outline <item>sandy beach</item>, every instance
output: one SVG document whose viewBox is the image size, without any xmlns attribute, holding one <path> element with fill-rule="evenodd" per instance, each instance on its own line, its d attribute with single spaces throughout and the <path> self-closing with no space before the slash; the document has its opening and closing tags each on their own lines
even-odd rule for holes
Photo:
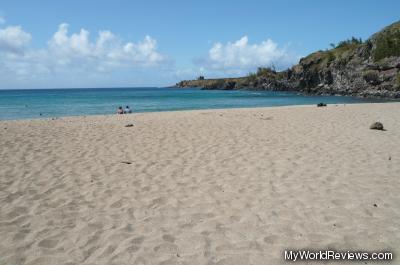
<svg viewBox="0 0 400 265">
<path fill-rule="evenodd" d="M 205 264 L 231 265 L 240 264 L 286 264 L 283 253 L 288 249 L 324 249 L 376 251 L 389 249 L 398 255 L 400 246 L 400 103 L 332 105 L 321 108 L 311 106 L 171 112 L 11 121 L 0 121 L 0 264 Z M 382 122 L 386 131 L 369 130 L 369 126 L 376 121 Z"/>
</svg>

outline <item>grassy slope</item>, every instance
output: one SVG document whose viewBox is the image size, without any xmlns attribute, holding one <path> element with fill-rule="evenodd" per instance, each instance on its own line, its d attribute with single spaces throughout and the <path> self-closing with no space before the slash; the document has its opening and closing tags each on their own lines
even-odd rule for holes
<svg viewBox="0 0 400 265">
<path fill-rule="evenodd" d="M 372 37 L 376 43 L 373 52 L 373 58 L 375 62 L 387 57 L 394 56 L 400 56 L 400 22 L 397 22 L 387 27 L 383 30 Z"/>
</svg>

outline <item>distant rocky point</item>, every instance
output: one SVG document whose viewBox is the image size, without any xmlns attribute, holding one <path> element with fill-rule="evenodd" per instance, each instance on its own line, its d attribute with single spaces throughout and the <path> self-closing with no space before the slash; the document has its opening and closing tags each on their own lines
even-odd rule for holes
<svg viewBox="0 0 400 265">
<path fill-rule="evenodd" d="M 198 87 L 204 89 L 219 89 L 228 90 L 239 89 L 292 91 L 310 94 L 346 95 L 376 98 L 400 98 L 400 21 L 385 28 L 372 36 L 364 42 L 359 39 L 354 38 L 332 45 L 332 49 L 315 52 L 301 59 L 298 64 L 284 71 L 278 72 L 271 68 L 259 68 L 257 72 L 244 77 L 213 79 L 198 78 L 198 80 L 186 80 L 179 82 L 174 86 L 183 88 L 188 87 Z"/>
</svg>

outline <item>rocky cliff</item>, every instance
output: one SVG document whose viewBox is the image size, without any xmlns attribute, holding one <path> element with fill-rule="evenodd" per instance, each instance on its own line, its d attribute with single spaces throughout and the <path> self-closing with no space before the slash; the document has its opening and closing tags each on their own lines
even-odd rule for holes
<svg viewBox="0 0 400 265">
<path fill-rule="evenodd" d="M 301 59 L 298 64 L 284 71 L 278 72 L 268 68 L 259 68 L 257 72 L 248 76 L 237 78 L 193 80 L 187 80 L 177 83 L 176 87 L 200 87 L 204 89 L 246 89 L 292 91 L 313 94 L 348 95 L 366 97 L 393 98 L 400 98 L 400 22 L 396 22 L 377 33 L 364 42 L 354 38 L 342 42 L 328 50 L 315 52 Z"/>
</svg>

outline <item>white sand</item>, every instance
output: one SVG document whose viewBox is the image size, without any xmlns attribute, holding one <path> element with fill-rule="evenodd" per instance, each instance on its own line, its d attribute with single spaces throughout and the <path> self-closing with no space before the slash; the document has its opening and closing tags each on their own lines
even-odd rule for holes
<svg viewBox="0 0 400 265">
<path fill-rule="evenodd" d="M 210 110 L 88 117 L 0 122 L 0 264 L 249 264 L 283 264 L 283 250 L 292 248 L 381 250 L 388 249 L 398 253 L 400 249 L 400 103 L 331 106 L 322 109 L 314 106 L 225 110 Z M 369 125 L 375 121 L 381 121 L 388 131 L 369 130 Z M 135 124 L 130 128 L 123 127 L 129 123 Z"/>
</svg>

